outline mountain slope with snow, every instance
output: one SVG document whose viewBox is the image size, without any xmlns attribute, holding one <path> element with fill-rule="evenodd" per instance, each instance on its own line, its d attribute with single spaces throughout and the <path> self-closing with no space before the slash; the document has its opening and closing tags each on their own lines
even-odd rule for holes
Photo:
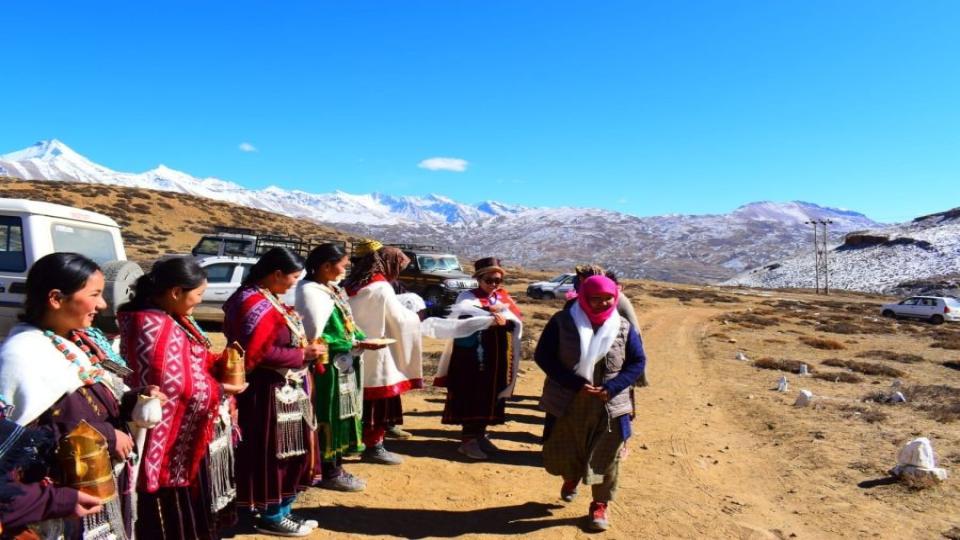
<svg viewBox="0 0 960 540">
<path fill-rule="evenodd" d="M 936 282 L 960 272 L 960 207 L 953 210 L 918 218 L 909 223 L 867 230 L 848 235 L 842 243 L 829 249 L 829 284 L 831 288 L 883 293 L 898 293 L 932 285 L 935 290 Z M 814 258 L 812 253 L 788 258 L 740 273 L 724 284 L 760 287 L 815 287 Z"/>
<path fill-rule="evenodd" d="M 784 203 L 760 202 L 745 205 L 728 214 L 639 217 L 606 210 L 583 208 L 526 208 L 489 200 L 475 205 L 463 204 L 437 194 L 421 197 L 345 193 L 341 191 L 321 194 L 271 187 L 256 191 L 218 178 L 197 178 L 161 165 L 143 173 L 118 172 L 88 160 L 58 140 L 50 140 L 0 156 L 0 175 L 30 180 L 69 181 L 115 185 L 185 193 L 335 225 L 340 229 L 396 242 L 424 242 L 455 247 L 455 251 L 470 258 L 495 254 L 511 265 L 550 269 L 568 268 L 585 261 L 599 262 L 625 276 L 691 282 L 718 281 L 770 260 L 789 257 L 808 247 L 811 231 L 803 222 L 812 219 L 832 219 L 833 240 L 839 241 L 843 233 L 880 226 L 862 214 L 798 201 Z"/>
</svg>

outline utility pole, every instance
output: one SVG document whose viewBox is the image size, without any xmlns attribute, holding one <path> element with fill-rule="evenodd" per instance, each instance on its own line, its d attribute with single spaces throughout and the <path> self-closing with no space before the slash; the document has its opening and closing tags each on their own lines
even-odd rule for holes
<svg viewBox="0 0 960 540">
<path fill-rule="evenodd" d="M 815 288 L 816 294 L 820 294 L 820 283 L 821 257 L 820 244 L 818 238 L 818 229 L 817 227 L 818 223 L 816 220 L 804 221 L 805 224 L 813 225 L 813 233 L 815 261 L 814 267 L 815 273 Z"/>
</svg>

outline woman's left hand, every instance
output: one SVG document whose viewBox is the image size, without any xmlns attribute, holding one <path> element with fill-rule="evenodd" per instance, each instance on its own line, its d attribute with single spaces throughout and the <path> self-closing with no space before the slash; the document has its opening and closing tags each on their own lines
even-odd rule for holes
<svg viewBox="0 0 960 540">
<path fill-rule="evenodd" d="M 502 314 L 498 313 L 493 313 L 494 323 L 495 326 L 503 326 L 506 324 L 506 320 Z"/>
</svg>

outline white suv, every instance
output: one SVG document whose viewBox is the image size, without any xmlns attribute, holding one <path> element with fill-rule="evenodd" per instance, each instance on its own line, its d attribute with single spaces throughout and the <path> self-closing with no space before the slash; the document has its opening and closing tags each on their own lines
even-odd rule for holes
<svg viewBox="0 0 960 540">
<path fill-rule="evenodd" d="M 939 324 L 945 321 L 960 322 L 960 300 L 950 297 L 915 296 L 894 304 L 884 304 L 881 308 L 882 315 L 886 317 L 907 317 L 925 319 L 935 324 Z"/>
<path fill-rule="evenodd" d="M 0 340 L 7 335 L 11 327 L 16 324 L 25 297 L 27 272 L 34 262 L 45 255 L 56 252 L 77 252 L 100 264 L 106 279 L 104 295 L 108 307 L 98 320 L 98 325 L 107 331 L 115 331 L 115 309 L 129 299 L 132 286 L 143 271 L 135 262 L 127 261 L 119 226 L 113 219 L 98 213 L 56 204 L 20 199 L 0 198 Z"/>
<path fill-rule="evenodd" d="M 195 308 L 193 315 L 197 320 L 206 321 L 222 321 L 224 314 L 222 310 L 222 305 L 240 286 L 242 282 L 258 259 L 253 257 L 231 256 L 210 256 L 197 258 L 197 262 L 206 270 L 208 286 L 203 296 L 201 304 Z M 288 305 L 294 305 L 295 299 L 293 287 L 280 298 Z"/>
</svg>

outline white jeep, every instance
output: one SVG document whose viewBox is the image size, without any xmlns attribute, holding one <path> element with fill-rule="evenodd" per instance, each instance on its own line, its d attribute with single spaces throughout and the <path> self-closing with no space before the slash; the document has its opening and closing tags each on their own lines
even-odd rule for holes
<svg viewBox="0 0 960 540">
<path fill-rule="evenodd" d="M 135 280 L 144 273 L 137 263 L 127 261 L 119 226 L 113 219 L 98 213 L 56 204 L 20 199 L 0 198 L 0 340 L 7 335 L 11 327 L 17 323 L 25 297 L 27 273 L 34 262 L 45 255 L 56 252 L 73 252 L 85 255 L 99 264 L 106 278 L 104 296 L 108 306 L 98 319 L 98 326 L 107 331 L 115 331 L 115 314 L 118 307 L 129 299 Z"/>
</svg>

